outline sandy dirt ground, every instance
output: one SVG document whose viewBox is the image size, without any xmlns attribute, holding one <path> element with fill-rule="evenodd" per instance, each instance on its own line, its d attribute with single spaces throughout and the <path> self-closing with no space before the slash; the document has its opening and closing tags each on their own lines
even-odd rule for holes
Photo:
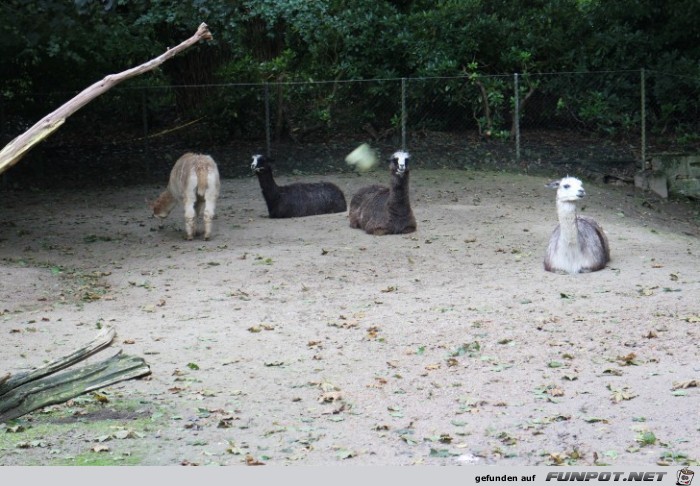
<svg viewBox="0 0 700 486">
<path fill-rule="evenodd" d="M 349 227 L 345 213 L 286 220 L 270 220 L 256 178 L 224 179 L 212 241 L 184 241 L 184 220 L 178 207 L 164 223 L 152 218 L 143 200 L 155 198 L 165 185 L 84 191 L 4 192 L 0 209 L 0 370 L 15 372 L 39 366 L 92 340 L 105 326 L 117 329 L 116 349 L 145 358 L 153 373 L 145 379 L 127 381 L 5 424 L 0 432 L 0 462 L 5 465 L 65 464 L 222 465 L 602 465 L 697 464 L 700 459 L 700 220 L 698 203 L 661 201 L 630 188 L 589 183 L 581 211 L 602 223 L 610 239 L 612 261 L 603 271 L 575 276 L 551 274 L 542 269 L 543 252 L 556 221 L 554 193 L 544 187 L 545 177 L 464 170 L 413 170 L 410 194 L 419 229 L 412 235 L 374 237 Z M 342 187 L 348 200 L 363 185 L 388 182 L 388 174 L 381 170 L 360 175 L 278 177 L 278 182 L 330 180 Z"/>
</svg>

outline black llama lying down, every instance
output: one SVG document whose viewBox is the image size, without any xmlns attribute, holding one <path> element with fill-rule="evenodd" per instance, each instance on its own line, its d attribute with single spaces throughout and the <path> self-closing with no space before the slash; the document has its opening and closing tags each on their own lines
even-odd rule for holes
<svg viewBox="0 0 700 486">
<path fill-rule="evenodd" d="M 341 212 L 346 211 L 347 207 L 344 195 L 340 188 L 334 184 L 327 182 L 303 183 L 294 183 L 282 186 L 278 186 L 274 180 L 269 159 L 263 155 L 255 154 L 252 158 L 251 169 L 256 173 L 267 205 L 270 218 L 286 218 L 307 216 Z"/>
<path fill-rule="evenodd" d="M 417 229 L 416 221 L 410 205 L 409 196 L 409 173 L 408 164 L 409 154 L 399 150 L 389 159 L 391 176 L 390 187 L 383 186 L 377 184 L 361 188 L 353 197 L 350 204 L 349 217 L 351 227 L 363 229 L 369 234 L 378 235 L 411 233 Z"/>
</svg>

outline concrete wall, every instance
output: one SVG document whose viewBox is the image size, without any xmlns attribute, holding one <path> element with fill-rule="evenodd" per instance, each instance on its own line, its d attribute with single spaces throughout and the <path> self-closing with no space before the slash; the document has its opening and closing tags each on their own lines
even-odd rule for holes
<svg viewBox="0 0 700 486">
<path fill-rule="evenodd" d="M 661 154 L 653 157 L 651 161 L 651 169 L 638 173 L 635 177 L 635 185 L 643 189 L 651 190 L 665 198 L 669 195 L 684 196 L 700 200 L 700 154 L 695 155 L 683 154 Z"/>
</svg>

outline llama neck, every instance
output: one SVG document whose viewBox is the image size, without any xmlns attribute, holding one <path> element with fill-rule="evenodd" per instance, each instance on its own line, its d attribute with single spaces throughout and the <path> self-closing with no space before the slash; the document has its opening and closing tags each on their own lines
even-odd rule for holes
<svg viewBox="0 0 700 486">
<path fill-rule="evenodd" d="M 263 170 L 256 172 L 263 194 L 266 199 L 274 196 L 278 191 L 278 187 L 273 177 L 272 170 L 268 168 L 268 169 Z"/>
<path fill-rule="evenodd" d="M 397 174 L 392 174 L 390 186 L 390 202 L 405 203 L 408 207 L 409 197 L 409 173 L 405 172 L 401 177 Z"/>
<path fill-rule="evenodd" d="M 557 209 L 560 228 L 560 238 L 563 244 L 571 246 L 578 246 L 578 230 L 576 222 L 577 215 L 575 203 L 566 201 L 564 202 L 557 201 Z"/>
<path fill-rule="evenodd" d="M 154 201 L 153 206 L 153 210 L 154 214 L 164 217 L 170 213 L 177 203 L 177 199 L 175 198 L 170 190 L 166 190 L 160 194 L 158 198 Z"/>
</svg>

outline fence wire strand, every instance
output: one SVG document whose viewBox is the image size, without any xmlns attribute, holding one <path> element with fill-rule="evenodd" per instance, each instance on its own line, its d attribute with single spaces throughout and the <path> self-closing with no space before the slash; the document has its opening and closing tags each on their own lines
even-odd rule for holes
<svg viewBox="0 0 700 486">
<path fill-rule="evenodd" d="M 343 156 L 364 141 L 373 145 L 385 156 L 399 148 L 413 151 L 418 167 L 461 167 L 485 165 L 526 168 L 583 166 L 590 164 L 640 168 L 651 154 L 665 150 L 698 150 L 698 112 L 684 100 L 700 98 L 700 82 L 696 79 L 648 70 L 624 70 L 592 72 L 523 73 L 508 75 L 471 75 L 440 77 L 297 81 L 257 83 L 220 83 L 207 85 L 127 86 L 112 89 L 76 114 L 31 157 L 40 165 L 70 169 L 71 165 L 108 161 L 128 182 L 159 180 L 184 149 L 211 153 L 223 161 L 223 176 L 243 176 L 251 152 L 264 152 L 277 158 L 281 171 L 314 172 L 345 171 Z M 68 93 L 27 94 L 24 98 L 0 98 L 0 142 L 7 142 L 68 98 Z"/>
</svg>

